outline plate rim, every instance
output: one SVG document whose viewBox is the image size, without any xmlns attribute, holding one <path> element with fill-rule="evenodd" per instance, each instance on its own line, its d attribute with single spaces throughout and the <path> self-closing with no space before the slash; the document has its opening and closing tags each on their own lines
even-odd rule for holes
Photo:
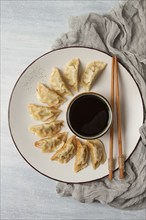
<svg viewBox="0 0 146 220">
<path fill-rule="evenodd" d="M 42 172 L 33 166 L 24 156 L 19 149 L 19 148 L 16 143 L 12 133 L 11 125 L 10 120 L 10 115 L 11 103 L 13 95 L 13 94 L 18 83 L 21 78 L 28 68 L 33 65 L 36 61 L 45 56 L 55 51 L 56 51 L 73 48 L 78 48 L 89 49 L 94 50 L 98 52 L 101 52 L 111 57 L 113 56 L 107 52 L 94 48 L 90 47 L 80 46 L 70 46 L 68 47 L 64 47 L 51 50 L 43 54 L 31 62 L 23 71 L 19 76 L 16 81 L 10 94 L 10 96 L 8 106 L 8 124 L 10 135 L 14 144 L 14 145 L 19 153 L 26 162 L 30 166 L 39 173 L 46 177 L 56 181 L 63 182 L 61 183 L 79 184 L 93 182 L 93 181 L 100 180 L 108 176 L 109 174 L 103 176 L 103 177 L 92 179 L 94 180 L 84 181 L 80 181 L 76 182 L 70 181 L 65 181 L 51 177 Z M 140 89 L 139 86 L 136 81 L 132 75 L 130 71 L 122 62 L 118 60 L 118 61 L 127 71 L 130 75 L 134 81 L 138 89 L 141 99 L 142 103 L 143 115 L 143 124 L 144 122 L 144 102 L 142 94 Z M 129 155 L 125 161 L 125 164 L 127 161 L 134 152 L 138 145 L 141 139 L 141 136 L 139 136 L 139 138 L 133 150 L 130 155 Z M 113 173 L 119 169 L 120 168 L 116 168 L 113 172 Z"/>
</svg>

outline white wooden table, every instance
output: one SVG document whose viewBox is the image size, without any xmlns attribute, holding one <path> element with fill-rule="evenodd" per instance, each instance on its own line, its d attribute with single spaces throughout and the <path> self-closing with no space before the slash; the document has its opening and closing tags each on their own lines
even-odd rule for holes
<svg viewBox="0 0 146 220">
<path fill-rule="evenodd" d="M 91 12 L 96 12 L 101 14 L 110 11 L 113 7 L 117 7 L 120 2 L 125 2 L 117 0 L 113 1 L 104 0 L 100 1 L 96 0 L 53 0 L 35 0 L 19 0 L 13 1 L 1 0 L 2 30 L 2 35 L 1 56 L 2 68 L 1 87 L 2 91 L 1 98 L 2 113 L 1 118 L 2 131 L 1 146 L 1 159 L 2 163 L 1 182 L 1 219 L 30 220 L 38 219 L 59 220 L 83 220 L 108 219 L 140 220 L 145 219 L 145 211 L 125 211 L 119 210 L 102 205 L 98 203 L 88 204 L 83 204 L 70 198 L 60 198 L 55 191 L 56 182 L 43 176 L 31 168 L 22 158 L 17 151 L 11 139 L 8 128 L 7 115 L 8 104 L 10 95 L 15 82 L 23 70 L 35 59 L 39 56 L 49 51 L 56 38 L 60 37 L 61 34 L 68 31 L 68 19 L 70 15 L 79 15 Z"/>
</svg>

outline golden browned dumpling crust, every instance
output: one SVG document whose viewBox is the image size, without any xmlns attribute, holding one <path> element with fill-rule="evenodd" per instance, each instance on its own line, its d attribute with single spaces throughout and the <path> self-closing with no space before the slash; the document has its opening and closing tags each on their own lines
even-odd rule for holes
<svg viewBox="0 0 146 220">
<path fill-rule="evenodd" d="M 56 108 L 51 107 L 53 108 L 51 108 L 47 106 L 42 106 L 33 104 L 29 104 L 28 107 L 29 112 L 32 117 L 36 120 L 43 121 L 51 122 L 56 120 L 56 119 L 59 115 L 61 112 L 62 111 Z"/>
<path fill-rule="evenodd" d="M 74 167 L 74 171 L 77 172 L 85 168 L 85 166 L 86 168 L 88 164 L 89 152 L 88 147 L 86 143 L 82 142 L 81 141 L 77 139 L 77 151 L 75 161 Z"/>
<path fill-rule="evenodd" d="M 51 73 L 50 76 L 49 81 L 52 89 L 56 91 L 56 92 L 62 96 L 64 96 L 68 94 L 68 95 L 72 95 L 71 91 L 68 88 L 63 79 L 59 70 L 60 69 L 54 68 L 53 68 Z"/>
<path fill-rule="evenodd" d="M 89 90 L 93 87 L 92 86 L 99 75 L 105 68 L 106 67 L 106 63 L 98 61 L 94 61 L 90 63 L 86 66 L 86 67 L 81 77 L 80 84 L 86 91 L 91 91 Z"/>
<path fill-rule="evenodd" d="M 65 80 L 67 83 L 70 89 L 74 91 L 78 91 L 78 86 L 79 70 L 79 65 L 80 63 L 78 58 L 73 58 L 70 62 L 69 60 L 69 64 L 68 62 L 65 67 L 63 76 L 65 79 Z"/>
<path fill-rule="evenodd" d="M 47 137 L 51 137 L 55 135 L 59 132 L 60 132 L 61 128 L 63 124 L 63 121 L 62 120 L 58 121 L 60 120 L 49 123 L 46 123 L 38 125 L 35 125 L 31 127 L 30 128 L 29 130 L 36 135 L 42 138 Z"/>
<path fill-rule="evenodd" d="M 46 85 L 39 83 L 37 87 L 37 97 L 39 101 L 46 104 L 50 107 L 57 107 L 61 105 L 61 104 L 65 102 L 65 98 L 64 98 L 48 87 Z"/>
<path fill-rule="evenodd" d="M 60 162 L 61 163 L 66 163 L 71 159 L 72 159 L 76 152 L 76 138 L 77 137 L 73 136 L 69 138 L 63 147 L 62 147 L 58 150 L 56 152 L 51 158 L 51 160 L 55 160 Z"/>
<path fill-rule="evenodd" d="M 99 168 L 99 165 L 104 163 L 106 160 L 106 154 L 105 149 L 103 143 L 98 139 L 93 140 L 87 141 L 87 144 L 89 147 L 90 152 L 91 156 L 91 160 L 93 168 L 96 169 L 98 166 Z"/>
<path fill-rule="evenodd" d="M 43 152 L 49 153 L 55 151 L 58 147 L 62 147 L 66 142 L 67 138 L 67 132 L 61 132 L 63 133 L 58 133 L 58 134 L 51 138 L 45 138 L 35 142 L 34 146 L 35 144 L 35 148 L 36 147 L 40 148 L 42 151 Z"/>
</svg>

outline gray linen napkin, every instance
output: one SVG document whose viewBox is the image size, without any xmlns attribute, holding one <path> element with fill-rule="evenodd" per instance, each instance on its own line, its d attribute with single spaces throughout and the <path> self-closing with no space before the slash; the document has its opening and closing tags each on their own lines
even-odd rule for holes
<svg viewBox="0 0 146 220">
<path fill-rule="evenodd" d="M 95 48 L 107 52 L 112 55 L 115 54 L 118 58 L 130 71 L 139 86 L 142 94 L 144 105 L 144 110 L 146 115 L 146 47 L 145 4 L 145 0 L 135 1 L 128 0 L 125 4 L 120 6 L 117 10 L 113 10 L 110 14 L 101 16 L 97 14 L 93 13 L 84 16 L 74 17 L 70 18 L 70 31 L 62 36 L 62 37 L 55 42 L 53 49 L 71 46 L 85 46 Z M 90 183 L 80 184 L 73 184 L 57 183 L 57 192 L 62 196 L 71 196 L 81 202 L 90 202 L 97 201 L 121 209 L 141 209 L 145 207 L 146 197 L 146 121 L 140 128 L 141 139 L 135 151 L 125 165 L 126 175 L 124 180 L 120 180 L 118 170 L 114 174 L 114 179 L 110 182 L 107 177 Z"/>
</svg>

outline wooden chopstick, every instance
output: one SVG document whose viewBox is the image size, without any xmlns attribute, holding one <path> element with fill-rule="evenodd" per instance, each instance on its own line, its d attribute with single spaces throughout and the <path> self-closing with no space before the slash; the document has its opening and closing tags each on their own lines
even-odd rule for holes
<svg viewBox="0 0 146 220">
<path fill-rule="evenodd" d="M 117 117 L 117 121 L 118 137 L 118 150 L 119 154 L 118 159 L 119 166 L 120 178 L 123 179 L 124 177 L 124 155 L 122 153 L 122 136 L 121 121 L 121 117 L 120 100 L 119 88 L 118 71 L 118 66 L 117 57 L 114 57 L 115 61 L 115 70 L 116 86 L 116 107 Z"/>
<path fill-rule="evenodd" d="M 109 177 L 108 175 L 109 180 L 112 180 L 113 176 L 113 142 L 114 126 L 114 116 L 113 118 L 110 130 L 110 141 L 109 146 L 110 144 L 109 149 L 109 157 L 108 161 Z M 112 61 L 111 74 L 111 100 L 110 100 L 112 111 L 113 117 L 114 115 L 114 73 L 115 69 L 114 68 L 115 59 L 116 58 L 112 57 Z"/>
<path fill-rule="evenodd" d="M 113 176 L 114 163 L 113 154 L 113 146 L 114 128 L 114 80 L 116 83 L 116 105 L 117 121 L 118 139 L 118 154 L 119 174 L 120 174 L 119 176 L 122 180 L 124 177 L 124 156 L 122 153 L 122 136 L 121 121 L 121 117 L 120 100 L 119 88 L 118 71 L 118 65 L 117 58 L 116 56 L 112 57 L 112 61 L 111 76 L 111 101 L 110 99 L 113 116 L 113 118 L 110 130 L 110 135 L 109 152 L 108 166 L 109 172 L 109 177 L 108 175 L 109 180 L 112 180 Z"/>
</svg>

